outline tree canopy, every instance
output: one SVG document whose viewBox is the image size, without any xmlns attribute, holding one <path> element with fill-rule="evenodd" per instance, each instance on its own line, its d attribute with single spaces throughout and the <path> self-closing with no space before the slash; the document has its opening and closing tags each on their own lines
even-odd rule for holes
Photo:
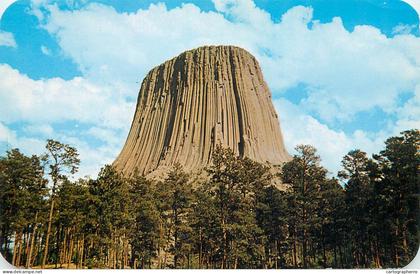
<svg viewBox="0 0 420 274">
<path fill-rule="evenodd" d="M 315 147 L 299 144 L 292 159 L 281 167 L 276 174 L 271 167 L 234 154 L 232 150 L 219 146 L 215 148 L 211 165 L 199 179 L 184 171 L 181 165 L 176 164 L 161 181 L 148 179 L 137 172 L 127 178 L 110 165 L 104 166 L 94 180 L 89 178 L 74 180 L 68 176 L 77 172 L 80 162 L 76 148 L 53 140 L 47 140 L 46 154 L 28 156 L 16 149 L 9 150 L 0 160 L 0 251 L 13 265 L 28 267 L 87 268 L 212 268 L 230 269 L 247 268 L 375 268 L 402 267 L 411 261 L 418 250 L 420 135 L 419 130 L 409 130 L 386 140 L 384 149 L 371 156 L 357 148 L 342 157 L 342 170 L 335 176 L 324 167 Z"/>
</svg>

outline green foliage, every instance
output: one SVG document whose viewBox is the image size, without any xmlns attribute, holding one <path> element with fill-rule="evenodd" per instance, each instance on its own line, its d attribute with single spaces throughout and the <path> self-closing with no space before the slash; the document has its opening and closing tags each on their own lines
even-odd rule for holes
<svg viewBox="0 0 420 274">
<path fill-rule="evenodd" d="M 80 161 L 78 157 L 79 156 L 76 149 L 67 144 L 63 144 L 55 140 L 49 139 L 45 147 L 47 151 L 41 158 L 45 166 L 49 167 L 49 174 L 53 183 L 51 191 L 50 204 L 49 216 L 46 237 L 43 257 L 42 258 L 42 268 L 48 262 L 49 242 L 52 226 L 54 211 L 56 189 L 60 181 L 61 182 L 67 180 L 66 173 L 73 174 L 77 172 Z M 57 253 L 55 256 L 55 262 L 57 266 L 58 260 Z M 56 247 L 58 254 L 58 243 Z"/>
<path fill-rule="evenodd" d="M 419 130 L 402 131 L 402 136 L 392 137 L 386 140 L 384 150 L 374 157 L 379 170 L 377 177 L 382 179 L 375 181 L 376 203 L 379 209 L 379 214 L 383 216 L 384 221 L 379 222 L 385 229 L 385 239 L 382 248 L 387 251 L 392 259 L 392 264 L 388 258 L 382 258 L 384 265 L 388 266 L 392 265 L 401 266 L 406 264 L 414 257 L 417 252 L 420 239 L 418 238 L 419 202 L 419 190 L 420 142 L 420 134 Z"/>
<path fill-rule="evenodd" d="M 174 255 L 174 260 L 173 267 L 178 268 L 182 259 L 182 264 L 183 266 L 188 259 L 188 253 L 191 248 L 191 229 L 187 221 L 191 206 L 192 194 L 192 186 L 189 180 L 188 174 L 185 173 L 180 165 L 176 164 L 162 183 L 157 196 L 160 203 L 160 207 L 161 217 L 167 232 L 167 243 L 169 243 L 169 247 L 168 251 Z"/>
<path fill-rule="evenodd" d="M 159 244 L 160 217 L 158 209 L 155 201 L 153 189 L 150 181 L 137 174 L 129 181 L 130 200 L 132 204 L 131 209 L 131 216 L 133 217 L 132 224 L 132 228 L 129 233 L 131 241 L 133 261 L 140 261 L 142 269 L 146 267 L 146 263 L 149 263 L 149 268 L 152 259 L 156 257 Z"/>
<path fill-rule="evenodd" d="M 53 182 L 53 193 L 56 185 L 60 179 L 64 179 L 66 173 L 75 174 L 78 170 L 80 162 L 79 155 L 75 148 L 67 144 L 63 144 L 57 141 L 50 139 L 47 140 L 46 148 L 47 152 L 41 157 L 42 161 L 49 167 L 49 174 Z"/>
<path fill-rule="evenodd" d="M 295 267 L 301 264 L 305 268 L 318 266 L 317 258 L 310 258 L 310 249 L 317 248 L 321 246 L 325 249 L 323 225 L 329 218 L 328 213 L 323 207 L 328 203 L 328 200 L 322 199 L 328 196 L 324 194 L 330 187 L 328 186 L 329 182 L 326 177 L 328 171 L 320 165 L 320 158 L 316 153 L 316 149 L 307 145 L 296 146 L 297 153 L 290 162 L 286 163 L 283 167 L 281 175 L 282 180 L 290 189 L 288 200 L 289 200 L 289 208 L 291 209 L 289 221 L 290 225 L 289 233 L 293 239 L 293 263 Z M 302 246 L 302 262 L 298 262 L 296 245 Z M 319 213 L 325 213 L 324 216 Z"/>
<path fill-rule="evenodd" d="M 264 261 L 264 248 L 263 244 L 264 240 L 263 231 L 257 222 L 257 209 L 262 206 L 258 203 L 258 198 L 262 196 L 265 188 L 269 185 L 270 176 L 267 168 L 248 159 L 241 159 L 233 154 L 231 150 L 217 146 L 213 156 L 213 163 L 208 170 L 210 178 L 209 183 L 209 188 L 216 214 L 216 230 L 214 236 L 216 236 L 215 242 L 217 247 L 215 251 L 217 256 L 221 258 L 220 263 L 220 268 L 257 268 L 262 266 L 261 261 Z"/>
<path fill-rule="evenodd" d="M 40 222 L 41 218 L 37 216 L 46 206 L 44 198 L 47 188 L 46 189 L 47 182 L 43 177 L 43 169 L 40 163 L 40 159 L 34 155 L 30 157 L 24 155 L 17 149 L 12 149 L 6 153 L 6 156 L 0 158 L 0 218 L 0 250 L 9 260 L 10 252 L 9 248 L 10 240 L 14 233 L 22 232 L 23 230 L 30 231 Z"/>
<path fill-rule="evenodd" d="M 263 231 L 264 239 L 264 256 L 266 260 L 263 264 L 269 268 L 280 268 L 286 266 L 286 262 L 284 257 L 285 253 L 289 248 L 288 237 L 288 230 L 287 228 L 289 212 L 287 202 L 287 198 L 286 193 L 273 186 L 269 186 L 263 189 L 263 192 L 258 200 L 256 215 L 256 219 L 259 226 Z"/>
<path fill-rule="evenodd" d="M 178 165 L 174 166 L 163 181 L 150 181 L 136 172 L 132 177 L 126 178 L 108 164 L 102 168 L 96 179 L 80 179 L 73 182 L 67 176 L 76 172 L 80 163 L 76 149 L 52 140 L 47 141 L 47 154 L 41 157 L 23 155 L 17 148 L 7 152 L 6 156 L 0 158 L 0 249 L 14 265 L 29 267 L 54 263 L 54 267 L 100 268 L 222 268 L 226 269 L 247 268 L 344 268 L 399 267 L 407 264 L 418 251 L 420 135 L 418 130 L 411 130 L 386 140 L 384 150 L 371 158 L 363 151 L 353 150 L 344 156 L 338 178 L 330 177 L 314 147 L 303 145 L 297 147 L 293 159 L 283 165 L 279 174 L 274 177 L 272 170 L 262 164 L 236 156 L 232 150 L 217 145 L 213 154 L 212 164 L 207 170 L 207 177 L 198 182 Z M 52 179 L 52 192 L 48 192 L 46 175 Z"/>
<path fill-rule="evenodd" d="M 349 239 L 353 239 L 351 249 L 353 254 L 354 264 L 359 267 L 362 266 L 369 267 L 369 260 L 366 256 L 366 252 L 365 251 L 369 249 L 369 224 L 372 222 L 369 208 L 372 203 L 373 186 L 370 181 L 368 166 L 369 161 L 366 153 L 359 150 L 352 150 L 343 159 L 342 163 L 344 170 L 338 174 L 342 178 L 347 179 L 345 190 L 346 214 L 348 217 L 348 221 L 352 224 L 347 231 Z"/>
</svg>

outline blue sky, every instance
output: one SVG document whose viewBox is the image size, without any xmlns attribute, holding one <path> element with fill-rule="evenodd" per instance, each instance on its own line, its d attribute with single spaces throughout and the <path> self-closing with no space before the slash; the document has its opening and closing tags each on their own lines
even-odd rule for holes
<svg viewBox="0 0 420 274">
<path fill-rule="evenodd" d="M 111 163 L 122 147 L 129 129 L 141 80 L 150 69 L 185 50 L 208 44 L 230 44 L 243 47 L 256 56 L 260 63 L 266 80 L 273 94 L 273 102 L 279 115 L 286 145 L 291 154 L 296 144 L 307 143 L 317 147 L 325 165 L 334 173 L 338 170 L 341 157 L 352 148 L 359 148 L 371 153 L 380 151 L 385 139 L 405 129 L 420 128 L 420 41 L 419 16 L 411 6 L 402 1 L 374 0 L 257 0 L 208 0 L 141 1 L 125 0 L 69 0 L 65 1 L 19 0 L 7 8 L 0 19 L 0 153 L 15 146 L 27 153 L 42 153 L 46 138 L 53 138 L 76 146 L 81 154 L 82 166 L 78 176 L 95 175 L 103 164 Z"/>
</svg>

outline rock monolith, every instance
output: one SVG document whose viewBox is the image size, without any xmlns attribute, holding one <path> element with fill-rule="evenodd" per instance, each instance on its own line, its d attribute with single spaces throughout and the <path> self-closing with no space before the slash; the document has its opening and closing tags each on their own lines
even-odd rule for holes
<svg viewBox="0 0 420 274">
<path fill-rule="evenodd" d="M 212 154 L 217 144 L 230 148 L 238 155 L 271 165 L 278 165 L 290 159 L 284 145 L 278 117 L 272 103 L 270 91 L 264 79 L 258 62 L 251 54 L 242 48 L 231 46 L 207 46 L 187 51 L 172 59 L 152 69 L 143 80 L 138 97 L 137 106 L 129 134 L 123 149 L 113 165 L 129 177 L 137 169 L 140 174 L 150 176 L 160 176 L 176 163 L 180 163 L 186 171 L 192 172 L 199 171 L 211 163 Z"/>
</svg>

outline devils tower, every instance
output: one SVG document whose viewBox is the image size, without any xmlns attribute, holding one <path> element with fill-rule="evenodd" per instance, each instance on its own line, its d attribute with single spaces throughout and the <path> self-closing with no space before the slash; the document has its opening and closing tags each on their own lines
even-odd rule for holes
<svg viewBox="0 0 420 274">
<path fill-rule="evenodd" d="M 172 59 L 152 69 L 143 80 L 139 94 L 135 114 L 127 140 L 114 165 L 119 170 L 130 177 L 136 169 L 142 174 L 152 176 L 164 173 L 178 161 L 186 171 L 198 171 L 210 164 L 213 151 L 217 144 L 230 148 L 239 156 L 249 158 L 259 162 L 274 165 L 279 164 L 290 159 L 284 145 L 277 114 L 271 100 L 271 94 L 265 82 L 257 60 L 246 50 L 231 46 L 207 46 L 187 51 Z"/>
</svg>

